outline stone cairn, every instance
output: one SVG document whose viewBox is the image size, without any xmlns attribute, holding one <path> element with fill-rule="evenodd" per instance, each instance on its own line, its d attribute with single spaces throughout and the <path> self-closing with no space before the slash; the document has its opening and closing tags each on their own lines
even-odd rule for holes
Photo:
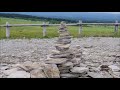
<svg viewBox="0 0 120 90">
<path fill-rule="evenodd" d="M 46 63 L 52 64 L 56 64 L 58 67 L 60 72 L 60 76 L 61 78 L 68 77 L 66 78 L 71 77 L 76 77 L 76 75 L 71 74 L 71 68 L 72 70 L 75 65 L 75 60 L 74 62 L 75 54 L 69 49 L 70 45 L 72 36 L 71 37 L 67 29 L 65 22 L 61 22 L 61 24 L 59 28 L 59 36 L 55 46 L 56 48 L 57 49 L 52 51 L 52 55 L 50 55 L 46 61 Z M 78 64 L 77 62 L 76 64 Z"/>
</svg>

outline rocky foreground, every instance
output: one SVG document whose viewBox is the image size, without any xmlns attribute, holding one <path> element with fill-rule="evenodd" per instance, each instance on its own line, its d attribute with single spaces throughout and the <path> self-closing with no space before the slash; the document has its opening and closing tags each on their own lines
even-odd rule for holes
<svg viewBox="0 0 120 90">
<path fill-rule="evenodd" d="M 60 73 L 57 67 L 57 65 L 53 64 L 46 64 L 45 61 L 55 49 L 54 45 L 57 38 L 51 39 L 33 39 L 29 40 L 25 39 L 24 40 L 20 39 L 12 40 L 0 40 L 0 78 L 9 78 L 13 77 L 28 78 L 45 78 L 50 77 L 48 78 L 54 77 L 59 78 L 57 77 L 70 78 L 96 78 L 120 78 L 120 38 L 107 38 L 97 37 L 95 38 L 92 37 L 88 38 L 78 38 L 80 39 L 74 38 L 72 40 L 70 48 L 73 50 L 74 54 L 75 53 L 80 50 L 81 52 L 82 50 L 82 59 L 78 58 L 74 60 L 80 64 L 71 69 L 72 73 L 65 73 L 60 75 Z M 70 63 L 68 63 L 68 65 L 73 65 Z M 79 47 L 80 45 L 80 49 L 78 49 Z M 50 74 L 45 74 L 48 73 Z"/>
<path fill-rule="evenodd" d="M 59 32 L 60 34 L 59 38 L 49 39 L 33 39 L 29 40 L 25 39 L 7 40 L 0 40 L 0 78 L 120 78 L 120 38 L 111 38 L 99 37 L 79 38 L 71 38 L 71 37 L 68 32 L 66 26 L 65 27 L 64 25 L 59 28 Z"/>
</svg>

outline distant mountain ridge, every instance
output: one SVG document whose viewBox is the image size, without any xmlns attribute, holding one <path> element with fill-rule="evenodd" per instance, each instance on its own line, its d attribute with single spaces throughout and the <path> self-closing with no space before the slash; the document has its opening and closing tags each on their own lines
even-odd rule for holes
<svg viewBox="0 0 120 90">
<path fill-rule="evenodd" d="M 24 15 L 28 15 L 40 17 L 50 18 L 65 19 L 72 20 L 78 22 L 80 20 L 82 20 L 84 22 L 115 22 L 115 20 L 118 20 L 120 23 L 120 14 L 116 14 L 106 13 L 99 13 L 93 12 L 95 13 L 89 12 L 3 12 L 7 14 L 8 13 L 19 14 Z"/>
</svg>

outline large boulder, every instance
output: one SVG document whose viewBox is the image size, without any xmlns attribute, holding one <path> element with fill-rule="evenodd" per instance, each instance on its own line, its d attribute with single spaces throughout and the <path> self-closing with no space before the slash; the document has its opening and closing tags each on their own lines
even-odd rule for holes
<svg viewBox="0 0 120 90">
<path fill-rule="evenodd" d="M 30 72 L 31 76 L 31 78 L 60 78 L 60 74 L 59 70 L 55 64 L 45 64 L 47 65 L 43 66 L 40 68 L 33 70 Z"/>
</svg>

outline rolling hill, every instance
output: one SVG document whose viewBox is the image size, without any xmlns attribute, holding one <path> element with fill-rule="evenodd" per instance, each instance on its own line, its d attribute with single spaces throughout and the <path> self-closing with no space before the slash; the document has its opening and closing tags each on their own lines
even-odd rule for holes
<svg viewBox="0 0 120 90">
<path fill-rule="evenodd" d="M 105 13 L 91 12 L 2 12 L 0 13 L 10 14 L 14 14 L 27 15 L 39 17 L 49 18 L 60 19 L 64 19 L 73 21 L 78 22 L 80 20 L 82 20 L 84 22 L 115 22 L 115 20 L 116 20 L 120 21 L 120 14 Z"/>
</svg>

